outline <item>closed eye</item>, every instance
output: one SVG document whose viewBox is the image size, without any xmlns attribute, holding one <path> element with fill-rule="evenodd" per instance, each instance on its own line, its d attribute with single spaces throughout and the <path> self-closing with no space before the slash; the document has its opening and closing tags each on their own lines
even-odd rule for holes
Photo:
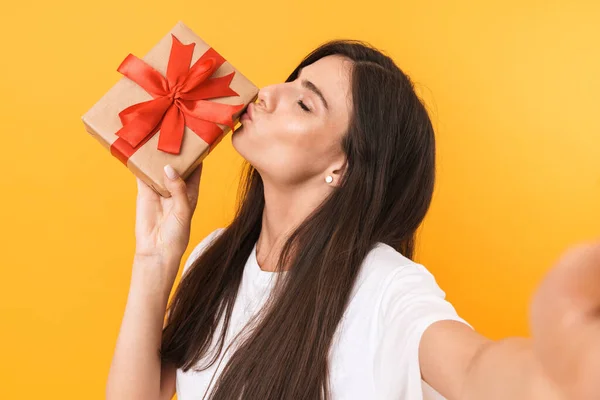
<svg viewBox="0 0 600 400">
<path fill-rule="evenodd" d="M 304 111 L 309 112 L 311 111 L 303 102 L 302 100 L 298 100 L 298 102 L 297 102 Z"/>
</svg>

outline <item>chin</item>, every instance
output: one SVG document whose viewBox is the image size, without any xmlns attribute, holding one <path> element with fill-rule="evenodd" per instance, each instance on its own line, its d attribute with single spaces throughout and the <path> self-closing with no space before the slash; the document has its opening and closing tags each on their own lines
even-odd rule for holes
<svg viewBox="0 0 600 400">
<path fill-rule="evenodd" d="M 250 149 L 248 149 L 249 145 L 244 138 L 244 133 L 241 127 L 232 133 L 231 140 L 232 146 L 236 151 L 240 155 L 247 160 L 248 159 L 246 155 L 249 153 Z"/>
</svg>

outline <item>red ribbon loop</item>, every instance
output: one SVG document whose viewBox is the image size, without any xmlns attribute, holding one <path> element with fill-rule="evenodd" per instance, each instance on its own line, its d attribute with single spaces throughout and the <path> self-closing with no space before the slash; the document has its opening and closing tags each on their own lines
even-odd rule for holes
<svg viewBox="0 0 600 400">
<path fill-rule="evenodd" d="M 244 107 L 244 105 L 230 105 L 207 101 L 214 98 L 239 95 L 229 87 L 235 72 L 221 77 L 208 79 L 226 60 L 210 47 L 190 69 L 195 43 L 184 45 L 172 34 L 172 45 L 167 68 L 166 78 L 142 60 L 131 54 L 126 57 L 117 70 L 136 83 L 152 96 L 152 100 L 135 104 L 121 111 L 119 116 L 123 126 L 116 134 L 134 149 L 141 145 L 160 130 L 158 150 L 176 155 L 180 153 L 185 125 L 212 146 L 222 132 L 217 123 L 234 129 L 233 115 Z"/>
</svg>

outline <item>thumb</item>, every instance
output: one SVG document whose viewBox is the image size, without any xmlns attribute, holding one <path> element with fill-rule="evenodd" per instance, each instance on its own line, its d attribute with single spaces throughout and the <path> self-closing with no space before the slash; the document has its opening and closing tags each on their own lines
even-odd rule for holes
<svg viewBox="0 0 600 400">
<path fill-rule="evenodd" d="M 174 207 L 174 211 L 177 217 L 185 220 L 190 218 L 190 209 L 189 200 L 187 195 L 186 184 L 179 174 L 171 165 L 167 164 L 164 168 L 164 173 L 165 177 L 164 182 L 165 186 L 172 196 Z"/>
</svg>

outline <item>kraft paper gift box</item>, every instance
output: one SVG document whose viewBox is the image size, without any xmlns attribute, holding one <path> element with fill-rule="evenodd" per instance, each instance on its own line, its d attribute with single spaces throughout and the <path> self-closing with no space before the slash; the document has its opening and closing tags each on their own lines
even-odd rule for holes
<svg viewBox="0 0 600 400">
<path fill-rule="evenodd" d="M 93 136 L 136 175 L 163 197 L 170 196 L 163 183 L 163 167 L 169 163 L 185 180 L 203 160 L 228 133 L 233 130 L 237 121 L 248 105 L 256 99 L 258 88 L 217 52 L 180 21 L 141 59 L 129 54 L 117 69 L 124 76 L 95 104 L 82 117 L 86 131 Z"/>
</svg>

